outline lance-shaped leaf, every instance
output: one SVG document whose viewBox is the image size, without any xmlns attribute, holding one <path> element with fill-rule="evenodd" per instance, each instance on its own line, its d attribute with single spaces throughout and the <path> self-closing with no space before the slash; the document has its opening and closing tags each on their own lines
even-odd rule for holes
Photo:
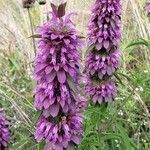
<svg viewBox="0 0 150 150">
<path fill-rule="evenodd" d="M 32 35 L 29 37 L 27 38 L 41 38 L 41 35 L 39 34 L 35 34 L 33 35 Z"/>
<path fill-rule="evenodd" d="M 64 16 L 65 14 L 66 3 L 61 4 L 58 6 L 54 5 L 56 4 L 51 3 L 51 5 L 52 9 L 56 16 L 60 18 Z"/>
<path fill-rule="evenodd" d="M 40 142 L 38 146 L 38 150 L 44 150 L 45 144 L 45 142 L 43 141 L 41 142 Z"/>
<path fill-rule="evenodd" d="M 33 123 L 34 126 L 35 124 L 39 118 L 41 114 L 41 111 L 37 111 L 34 116 L 32 121 Z"/>
<path fill-rule="evenodd" d="M 68 77 L 67 81 L 69 86 L 74 93 L 77 93 L 77 89 L 75 84 L 70 77 L 69 79 Z"/>
<path fill-rule="evenodd" d="M 95 44 L 92 44 L 92 46 L 91 44 L 87 50 L 86 49 L 85 56 L 95 48 Z"/>
</svg>

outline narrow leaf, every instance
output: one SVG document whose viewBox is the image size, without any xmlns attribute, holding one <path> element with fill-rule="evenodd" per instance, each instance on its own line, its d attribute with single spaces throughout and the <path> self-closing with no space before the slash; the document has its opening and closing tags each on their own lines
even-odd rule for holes
<svg viewBox="0 0 150 150">
<path fill-rule="evenodd" d="M 74 82 L 69 78 L 67 80 L 69 86 L 74 93 L 77 93 L 77 90 Z"/>
<path fill-rule="evenodd" d="M 35 34 L 33 35 L 32 35 L 29 37 L 27 38 L 41 38 L 41 35 L 39 34 Z"/>
<path fill-rule="evenodd" d="M 90 47 L 86 50 L 85 55 L 85 56 L 95 48 L 95 44 L 90 45 L 92 46 L 88 46 Z"/>
<path fill-rule="evenodd" d="M 125 49 L 135 46 L 142 45 L 149 46 L 149 43 L 147 41 L 143 40 L 140 41 L 132 42 L 128 45 L 127 46 Z"/>
<path fill-rule="evenodd" d="M 34 126 L 40 116 L 41 115 L 41 111 L 37 111 L 34 116 L 32 121 L 33 123 Z"/>
<path fill-rule="evenodd" d="M 38 146 L 38 150 L 44 150 L 45 144 L 45 142 L 43 141 L 41 142 L 40 142 Z"/>
</svg>

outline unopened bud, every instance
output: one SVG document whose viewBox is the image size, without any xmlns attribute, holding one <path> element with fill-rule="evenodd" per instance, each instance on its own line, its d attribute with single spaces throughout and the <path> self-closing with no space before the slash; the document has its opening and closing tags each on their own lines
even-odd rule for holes
<svg viewBox="0 0 150 150">
<path fill-rule="evenodd" d="M 45 5 L 46 4 L 46 0 L 38 0 L 39 5 Z"/>
<path fill-rule="evenodd" d="M 23 8 L 31 8 L 35 2 L 35 0 L 22 0 Z"/>
</svg>

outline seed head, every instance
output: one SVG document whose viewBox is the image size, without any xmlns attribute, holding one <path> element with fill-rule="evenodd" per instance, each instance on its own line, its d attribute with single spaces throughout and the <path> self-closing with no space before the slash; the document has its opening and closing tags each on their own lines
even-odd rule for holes
<svg viewBox="0 0 150 150">
<path fill-rule="evenodd" d="M 35 0 L 22 0 L 23 8 L 31 8 L 35 2 Z"/>
</svg>

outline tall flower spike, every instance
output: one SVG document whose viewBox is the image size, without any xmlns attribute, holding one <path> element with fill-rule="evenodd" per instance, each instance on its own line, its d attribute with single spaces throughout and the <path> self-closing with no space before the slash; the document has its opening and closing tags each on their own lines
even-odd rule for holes
<svg viewBox="0 0 150 150">
<path fill-rule="evenodd" d="M 8 123 L 5 118 L 4 114 L 0 111 L 0 149 L 3 150 L 8 150 L 8 146 L 10 141 L 10 135 L 8 127 Z"/>
<path fill-rule="evenodd" d="M 86 58 L 85 64 L 86 66 L 86 70 L 88 77 L 87 83 L 85 88 L 87 95 L 91 97 L 94 103 L 96 103 L 109 102 L 113 100 L 116 94 L 116 87 L 115 82 L 111 79 L 110 79 L 119 67 L 120 65 L 120 57 L 119 44 L 121 36 L 121 9 L 120 0 L 96 0 L 96 1 L 93 7 L 92 14 L 88 29 L 89 29 L 88 35 L 90 52 L 88 54 Z"/>
<path fill-rule="evenodd" d="M 37 109 L 42 111 L 41 115 L 36 125 L 35 138 L 38 142 L 45 140 L 46 143 L 45 148 L 47 150 L 55 149 L 56 150 L 62 150 L 68 147 L 73 144 L 79 144 L 82 131 L 82 122 L 83 118 L 82 113 L 83 108 L 81 108 L 86 106 L 86 102 L 84 98 L 79 95 L 79 85 L 80 73 L 79 69 L 80 67 L 79 63 L 80 59 L 80 54 L 77 49 L 82 43 L 78 35 L 74 25 L 70 18 L 72 14 L 62 17 L 58 17 L 56 14 L 58 13 L 52 13 L 52 18 L 47 22 L 43 26 L 39 27 L 37 31 L 41 38 L 38 43 L 39 52 L 36 57 L 35 64 L 35 70 L 34 77 L 37 82 L 37 85 L 34 91 L 35 99 L 35 106 Z"/>
</svg>

